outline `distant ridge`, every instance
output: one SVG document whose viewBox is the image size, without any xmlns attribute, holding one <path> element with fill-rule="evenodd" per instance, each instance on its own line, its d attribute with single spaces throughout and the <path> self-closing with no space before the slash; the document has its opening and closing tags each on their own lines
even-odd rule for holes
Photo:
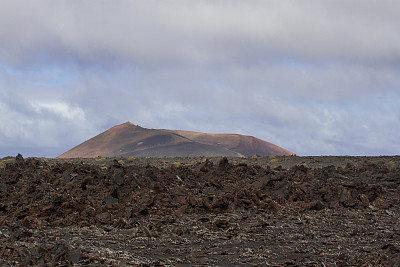
<svg viewBox="0 0 400 267">
<path fill-rule="evenodd" d="M 247 136 L 236 134 L 211 134 L 179 130 L 157 129 L 149 129 L 134 125 L 130 121 L 122 124 L 115 126 L 75 147 L 56 158 L 92 158 L 100 156 L 107 157 L 127 157 L 131 156 L 140 157 L 186 157 L 205 156 L 209 157 L 214 156 L 231 156 L 236 157 L 251 156 L 256 154 L 261 156 L 278 155 L 293 155 L 294 153 L 273 144 L 251 136 Z"/>
</svg>

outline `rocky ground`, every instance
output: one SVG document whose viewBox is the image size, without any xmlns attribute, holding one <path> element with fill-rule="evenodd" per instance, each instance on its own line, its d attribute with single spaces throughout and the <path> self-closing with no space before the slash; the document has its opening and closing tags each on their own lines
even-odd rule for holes
<svg viewBox="0 0 400 267">
<path fill-rule="evenodd" d="M 27 158 L 18 157 L 0 159 L 0 265 L 5 266 L 37 265 L 42 266 L 125 266 L 194 266 L 233 265 L 298 266 L 400 266 L 400 157 L 279 157 L 225 158 L 125 158 L 111 159 L 105 158 L 64 160 Z"/>
</svg>

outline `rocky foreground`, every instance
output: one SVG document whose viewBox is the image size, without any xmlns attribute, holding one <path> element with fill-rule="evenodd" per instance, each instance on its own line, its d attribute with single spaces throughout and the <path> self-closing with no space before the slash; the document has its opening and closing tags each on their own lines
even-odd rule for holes
<svg viewBox="0 0 400 267">
<path fill-rule="evenodd" d="M 176 162 L 167 166 L 131 164 L 119 160 L 109 160 L 106 165 L 99 160 L 76 162 L 30 158 L 26 160 L 19 156 L 15 159 L 2 159 L 0 167 L 0 265 L 5 266 L 36 265 L 43 266 L 92 266 L 105 265 L 117 266 L 132 265 L 136 266 L 243 265 L 289 266 L 297 265 L 316 266 L 400 266 L 400 167 L 398 158 L 369 159 L 320 165 L 297 164 L 290 166 L 290 156 L 284 167 L 222 159 L 215 160 L 199 159 L 188 164 Z M 294 163 L 301 157 L 293 157 Z"/>
</svg>

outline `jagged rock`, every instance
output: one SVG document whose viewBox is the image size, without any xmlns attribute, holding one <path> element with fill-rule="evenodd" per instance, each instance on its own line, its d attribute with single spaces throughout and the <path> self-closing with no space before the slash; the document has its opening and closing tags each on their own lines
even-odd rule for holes
<svg viewBox="0 0 400 267">
<path fill-rule="evenodd" d="M 74 249 L 69 252 L 69 260 L 74 264 L 80 263 L 79 262 L 79 261 L 82 257 L 82 255 L 83 255 L 81 250 L 79 249 Z"/>
<path fill-rule="evenodd" d="M 15 159 L 16 163 L 19 164 L 23 164 L 24 163 L 24 159 L 22 155 L 20 154 L 18 154 Z"/>
</svg>

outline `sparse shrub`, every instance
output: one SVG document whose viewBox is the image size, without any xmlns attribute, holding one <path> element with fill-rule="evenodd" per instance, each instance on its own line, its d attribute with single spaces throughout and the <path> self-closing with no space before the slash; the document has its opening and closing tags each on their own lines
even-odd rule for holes
<svg viewBox="0 0 400 267">
<path fill-rule="evenodd" d="M 180 162 L 174 162 L 173 165 L 178 168 L 182 165 Z"/>
<path fill-rule="evenodd" d="M 5 158 L 7 159 L 2 159 L 0 162 L 0 163 L 4 164 L 8 162 L 9 161 L 11 161 L 15 159 L 13 158 Z"/>
<path fill-rule="evenodd" d="M 135 157 L 131 156 L 132 157 L 128 157 L 128 160 L 133 161 L 131 160 L 135 160 Z"/>
<path fill-rule="evenodd" d="M 272 163 L 274 163 L 279 162 L 277 161 L 279 160 L 274 158 L 269 161 Z"/>
<path fill-rule="evenodd" d="M 259 156 L 255 154 L 256 155 L 251 156 L 252 159 L 257 159 Z"/>
<path fill-rule="evenodd" d="M 352 163 L 354 161 L 346 157 L 345 160 L 347 162 Z"/>
</svg>

